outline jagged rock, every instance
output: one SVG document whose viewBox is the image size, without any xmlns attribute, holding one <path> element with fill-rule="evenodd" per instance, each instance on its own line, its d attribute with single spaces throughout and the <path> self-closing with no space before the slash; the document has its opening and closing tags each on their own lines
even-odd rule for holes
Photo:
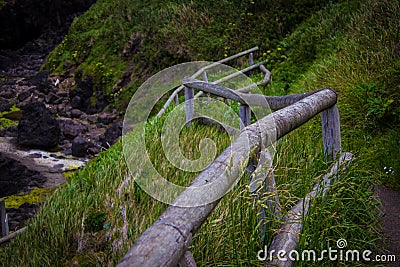
<svg viewBox="0 0 400 267">
<path fill-rule="evenodd" d="M 36 204 L 24 203 L 18 208 L 7 208 L 6 211 L 8 216 L 9 228 L 10 231 L 15 231 L 24 227 L 27 220 L 35 215 L 38 210 L 40 206 L 40 204 Z"/>
<path fill-rule="evenodd" d="M 75 96 L 72 98 L 70 103 L 72 108 L 77 109 L 81 107 L 81 98 L 79 96 Z"/>
<path fill-rule="evenodd" d="M 15 160 L 4 156 L 1 152 L 0 154 L 0 170 L 1 168 L 0 177 L 0 198 L 6 196 L 12 195 L 21 192 L 29 191 L 33 187 L 41 186 L 47 179 L 37 171 L 31 170 L 26 167 Z"/>
<path fill-rule="evenodd" d="M 25 100 L 26 99 L 30 96 L 32 95 L 32 91 L 29 89 L 25 90 L 22 90 L 19 92 L 17 98 L 19 102 L 20 100 L 20 102 Z"/>
<path fill-rule="evenodd" d="M 6 99 L 2 97 L 0 97 L 0 113 L 4 111 L 5 111 L 9 110 L 12 106 L 12 104 Z"/>
<path fill-rule="evenodd" d="M 100 153 L 100 148 L 95 146 L 90 146 L 92 147 L 89 147 L 87 151 L 89 155 L 95 156 L 96 155 L 99 153 Z"/>
<path fill-rule="evenodd" d="M 98 115 L 96 114 L 91 114 L 93 115 L 88 115 L 87 118 L 88 122 L 92 123 L 92 124 L 97 122 L 98 118 Z"/>
<path fill-rule="evenodd" d="M 74 118 L 80 118 L 82 115 L 83 114 L 82 111 L 81 111 L 78 109 L 75 109 L 71 110 L 71 117 Z"/>
<path fill-rule="evenodd" d="M 62 102 L 62 98 L 61 98 L 57 95 L 54 93 L 51 92 L 45 96 L 45 99 L 46 103 L 56 105 L 61 103 Z"/>
<path fill-rule="evenodd" d="M 7 85 L 3 85 L 2 87 L 1 85 L 0 92 L 0 97 L 2 97 L 6 99 L 11 99 L 15 96 L 15 92 L 11 86 Z"/>
<path fill-rule="evenodd" d="M 101 138 L 102 146 L 106 148 L 107 148 L 117 142 L 119 138 L 120 138 L 122 134 L 122 130 L 123 126 L 122 122 L 117 122 L 108 127 L 105 132 L 103 137 Z"/>
<path fill-rule="evenodd" d="M 72 140 L 80 134 L 86 133 L 88 131 L 88 127 L 82 122 L 78 120 L 75 120 L 67 118 L 61 118 L 60 117 L 59 122 L 61 133 L 61 139 L 63 140 L 67 139 L 68 140 Z"/>
<path fill-rule="evenodd" d="M 51 71 L 45 70 L 37 73 L 36 75 L 29 79 L 29 85 L 36 87 L 40 93 L 47 94 L 52 93 L 52 87 L 53 87 L 49 78 L 50 72 Z"/>
<path fill-rule="evenodd" d="M 9 127 L 0 129 L 0 136 L 3 137 L 17 137 L 17 132 L 18 134 L 17 127 L 15 126 L 11 126 Z"/>
<path fill-rule="evenodd" d="M 70 103 L 73 108 L 76 108 L 81 110 L 88 114 L 92 114 L 100 112 L 106 107 L 108 103 L 106 94 L 105 94 L 100 90 L 95 93 L 93 88 L 94 84 L 91 76 L 87 76 L 83 77 L 83 73 L 79 72 L 75 75 L 75 79 L 77 86 L 75 89 L 70 92 L 71 99 Z"/>
<path fill-rule="evenodd" d="M 60 129 L 58 121 L 53 117 L 48 109 L 43 104 L 39 103 L 31 103 L 25 107 L 22 114 L 22 118 L 18 126 L 18 143 L 23 146 L 47 149 L 55 147 L 58 144 L 60 135 Z"/>
<path fill-rule="evenodd" d="M 116 117 L 110 114 L 104 113 L 98 116 L 98 122 L 104 124 L 110 124 L 115 118 Z"/>
<path fill-rule="evenodd" d="M 84 138 L 80 136 L 78 136 L 73 140 L 72 145 L 72 155 L 78 157 L 84 157 L 86 154 L 88 146 L 88 144 Z"/>
</svg>

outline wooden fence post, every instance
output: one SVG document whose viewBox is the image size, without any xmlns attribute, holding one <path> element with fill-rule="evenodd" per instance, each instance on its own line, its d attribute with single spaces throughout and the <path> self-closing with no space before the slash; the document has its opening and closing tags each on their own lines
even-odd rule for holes
<svg viewBox="0 0 400 267">
<path fill-rule="evenodd" d="M 202 75 L 203 75 L 203 81 L 208 83 L 208 78 L 207 73 L 205 70 Z M 207 125 L 211 124 L 211 120 L 209 118 L 205 118 L 204 121 L 206 125 Z M 207 104 L 210 101 L 211 95 L 210 93 L 206 93 L 207 99 Z"/>
<path fill-rule="evenodd" d="M 193 119 L 194 113 L 194 89 L 190 87 L 186 87 L 185 85 L 184 89 L 185 99 L 186 119 L 186 123 L 188 127 L 191 125 L 191 120 Z"/>
<path fill-rule="evenodd" d="M 238 136 L 211 164 L 196 177 L 191 183 L 173 202 L 164 212 L 153 225 L 148 228 L 135 242 L 117 266 L 121 267 L 128 266 L 176 266 L 186 252 L 194 235 L 218 204 L 223 195 L 227 193 L 237 181 L 245 168 L 244 164 L 258 147 L 268 147 L 285 135 L 308 121 L 322 111 L 336 104 L 337 98 L 336 92 L 327 88 L 316 92 L 291 105 L 270 114 L 247 127 Z M 268 138 L 268 131 L 262 131 L 270 126 L 273 121 L 276 126 L 276 135 L 272 138 Z M 229 165 L 228 173 L 224 168 Z"/>
<path fill-rule="evenodd" d="M 241 122 L 242 122 L 241 127 L 242 128 L 246 127 L 246 126 L 250 125 L 250 121 L 251 111 L 249 106 L 244 104 L 241 104 L 239 109 Z"/>
<path fill-rule="evenodd" d="M 340 123 L 340 114 L 338 109 L 336 105 L 332 106 L 332 107 L 325 110 L 321 112 L 322 130 L 324 150 L 325 157 L 328 162 L 336 159 L 336 157 L 341 151 L 341 146 Z"/>
<path fill-rule="evenodd" d="M 177 93 L 174 97 L 174 101 L 175 105 L 178 105 L 179 103 L 179 95 L 178 94 L 180 93 Z"/>
<path fill-rule="evenodd" d="M 250 66 L 254 64 L 253 55 L 252 51 L 249 55 L 249 64 Z"/>
<path fill-rule="evenodd" d="M 0 200 L 0 208 L 1 226 L 1 236 L 3 237 L 8 235 L 8 220 L 5 207 L 5 203 L 4 200 Z"/>
<path fill-rule="evenodd" d="M 266 221 L 266 216 L 271 217 L 271 215 L 278 219 L 281 219 L 281 210 L 280 201 L 278 196 L 276 183 L 274 178 L 273 159 L 267 147 L 266 149 L 261 150 L 259 154 L 259 160 L 258 165 L 252 175 L 252 178 L 250 182 L 250 191 L 253 195 L 253 201 L 258 201 L 265 198 L 264 205 L 261 208 L 257 220 L 259 224 L 260 235 L 263 246 L 264 246 L 264 241 L 267 224 Z M 268 192 L 268 198 L 265 197 L 265 192 Z"/>
</svg>

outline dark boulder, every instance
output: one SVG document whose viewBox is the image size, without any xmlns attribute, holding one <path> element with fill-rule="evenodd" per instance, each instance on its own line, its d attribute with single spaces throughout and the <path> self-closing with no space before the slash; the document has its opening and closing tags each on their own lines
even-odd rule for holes
<svg viewBox="0 0 400 267">
<path fill-rule="evenodd" d="M 29 97 L 34 93 L 34 91 L 30 89 L 26 89 L 28 90 L 22 90 L 18 93 L 17 98 L 19 102 L 21 102 L 25 100 Z"/>
<path fill-rule="evenodd" d="M 13 138 L 17 137 L 18 131 L 17 132 L 17 127 L 15 126 L 11 126 L 6 128 L 1 128 L 0 131 L 0 136 L 3 137 L 15 137 Z"/>
<path fill-rule="evenodd" d="M 114 121 L 116 117 L 115 116 L 115 115 L 105 113 L 98 115 L 98 122 L 104 124 L 109 124 L 113 121 Z"/>
<path fill-rule="evenodd" d="M 21 207 L 15 208 L 7 208 L 6 211 L 8 216 L 9 226 L 9 230 L 14 231 L 15 231 L 24 227 L 27 220 L 33 217 L 39 209 L 40 205 L 41 204 L 35 204 L 25 203 L 20 206 Z"/>
<path fill-rule="evenodd" d="M 6 99 L 2 97 L 0 97 L 0 113 L 8 110 L 12 107 L 12 104 Z"/>
<path fill-rule="evenodd" d="M 118 122 L 109 126 L 106 130 L 103 137 L 101 138 L 101 142 L 103 147 L 107 148 L 112 145 L 118 141 L 122 134 L 122 130 L 123 126 L 122 122 Z"/>
<path fill-rule="evenodd" d="M 70 104 L 73 109 L 76 109 L 81 108 L 81 98 L 77 95 L 75 96 L 71 99 Z"/>
<path fill-rule="evenodd" d="M 88 114 L 101 113 L 108 103 L 107 95 L 100 90 L 96 91 L 94 88 L 94 84 L 93 80 L 91 76 L 84 76 L 81 72 L 77 72 L 75 76 L 75 80 L 77 85 L 75 89 L 70 92 L 70 99 L 71 97 L 70 103 L 71 107 L 81 110 Z"/>
<path fill-rule="evenodd" d="M 50 92 L 45 96 L 45 99 L 46 103 L 54 105 L 57 105 L 62 103 L 62 98 L 60 98 L 57 94 Z"/>
<path fill-rule="evenodd" d="M 81 111 L 78 109 L 72 109 L 71 112 L 71 117 L 74 118 L 78 118 L 82 117 L 83 114 L 82 111 Z"/>
<path fill-rule="evenodd" d="M 88 127 L 81 121 L 68 118 L 60 118 L 59 121 L 61 132 L 61 139 L 64 140 L 72 140 L 80 134 L 86 133 L 88 131 Z"/>
<path fill-rule="evenodd" d="M 84 157 L 86 154 L 88 146 L 88 144 L 84 138 L 80 136 L 78 136 L 73 140 L 72 145 L 72 155 L 78 157 Z"/>
<path fill-rule="evenodd" d="M 7 157 L 0 153 L 0 198 L 6 196 L 13 195 L 20 192 L 25 192 L 30 191 L 31 188 L 40 186 L 47 180 L 44 176 L 37 171 L 29 169 L 15 160 Z"/>
<path fill-rule="evenodd" d="M 60 134 L 60 129 L 58 121 L 52 116 L 50 111 L 46 108 L 44 104 L 40 103 L 29 103 L 25 108 L 22 114 L 22 118 L 19 123 L 18 128 L 18 144 L 23 146 L 30 147 L 46 149 L 52 148 L 58 145 Z"/>
<path fill-rule="evenodd" d="M 29 79 L 28 84 L 28 85 L 36 87 L 38 90 L 40 92 L 46 95 L 47 94 L 51 93 L 52 89 L 52 85 L 50 79 L 49 80 L 50 71 L 46 70 L 45 70 L 37 73 L 36 75 Z"/>
</svg>

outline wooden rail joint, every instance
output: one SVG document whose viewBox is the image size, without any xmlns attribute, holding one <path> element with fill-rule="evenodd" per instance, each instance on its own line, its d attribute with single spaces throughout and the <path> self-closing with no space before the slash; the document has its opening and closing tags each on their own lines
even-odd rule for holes
<svg viewBox="0 0 400 267">
<path fill-rule="evenodd" d="M 249 95 L 254 97 L 245 100 L 254 104 L 259 103 L 259 97 L 277 110 L 254 123 L 245 127 L 227 149 L 220 154 L 206 169 L 201 172 L 187 189 L 183 191 L 159 218 L 159 223 L 155 223 L 142 234 L 120 263 L 119 266 L 175 266 L 179 263 L 186 252 L 193 234 L 195 234 L 219 202 L 246 169 L 246 165 L 253 152 L 260 148 L 267 148 L 279 139 L 300 126 L 318 114 L 334 107 L 337 101 L 337 93 L 331 89 L 322 89 L 310 93 L 277 97 L 271 97 L 260 95 Z M 210 92 L 214 92 L 215 86 L 205 83 L 192 83 L 186 82 L 185 86 L 197 89 L 210 88 Z M 240 100 L 248 95 L 232 92 L 228 88 L 218 87 L 217 92 L 228 93 L 233 97 Z M 199 186 L 213 182 L 213 190 L 203 191 L 197 195 L 193 193 Z M 222 163 L 229 164 L 229 173 L 219 172 Z M 208 204 L 189 205 L 186 203 L 194 203 L 199 200 L 204 201 L 205 197 Z M 272 124 L 276 133 L 271 138 L 269 130 Z M 328 130 L 332 133 L 336 131 Z M 335 143 L 340 145 L 340 141 Z"/>
</svg>

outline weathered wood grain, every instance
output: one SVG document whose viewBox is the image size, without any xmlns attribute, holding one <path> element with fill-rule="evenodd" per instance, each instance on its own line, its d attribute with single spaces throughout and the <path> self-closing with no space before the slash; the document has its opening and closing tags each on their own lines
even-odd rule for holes
<svg viewBox="0 0 400 267">
<path fill-rule="evenodd" d="M 255 69 L 260 66 L 266 62 L 259 62 L 259 63 L 252 65 L 246 68 L 239 71 L 237 71 L 222 78 L 212 82 L 209 84 L 215 84 L 215 85 L 229 80 L 242 75 L 247 72 L 251 70 Z M 195 95 L 195 99 L 203 94 L 202 90 Z"/>
<path fill-rule="evenodd" d="M 187 251 L 186 252 L 178 264 L 178 267 L 197 267 L 197 265 L 191 252 Z"/>
<path fill-rule="evenodd" d="M 231 56 L 210 64 L 200 69 L 194 74 L 190 77 L 192 78 L 196 78 L 200 76 L 205 70 L 210 69 L 214 67 L 229 61 L 248 54 L 258 50 L 260 48 L 256 47 L 254 47 L 249 49 Z M 184 89 L 184 88 L 183 84 L 182 86 L 178 87 L 170 96 L 163 106 L 163 108 L 157 113 L 156 118 L 158 118 L 162 116 L 162 115 L 169 106 L 174 99 L 177 94 Z"/>
<path fill-rule="evenodd" d="M 0 200 L 0 214 L 1 224 L 0 222 L 1 230 L 1 237 L 7 236 L 8 234 L 7 216 L 5 206 L 5 202 L 2 198 L 2 200 Z"/>
<path fill-rule="evenodd" d="M 186 121 L 186 125 L 189 126 L 190 126 L 192 120 L 194 115 L 194 104 L 193 100 L 194 96 L 194 92 L 193 88 L 189 87 L 185 87 L 184 91 L 185 99 L 185 103 Z"/>
<path fill-rule="evenodd" d="M 224 98 L 233 100 L 238 102 L 242 104 L 246 104 L 251 107 L 252 106 L 260 106 L 265 108 L 269 108 L 275 111 L 283 108 L 293 104 L 304 98 L 324 89 L 320 89 L 315 91 L 302 94 L 295 94 L 283 96 L 267 96 L 259 94 L 247 94 L 236 91 L 219 85 L 208 83 L 190 78 L 186 77 L 183 81 L 183 85 L 193 88 L 216 95 Z"/>
<path fill-rule="evenodd" d="M 147 229 L 123 258 L 118 266 L 176 266 L 186 251 L 193 236 L 216 206 L 221 198 L 228 192 L 241 176 L 246 169 L 249 157 L 260 147 L 268 147 L 277 140 L 306 122 L 320 112 L 335 105 L 337 96 L 333 89 L 324 89 L 314 93 L 292 105 L 277 111 L 244 128 L 234 142 L 205 169 L 175 200 L 151 227 Z M 207 203 L 207 200 L 212 200 L 207 204 L 200 205 L 197 203 Z"/>
<path fill-rule="evenodd" d="M 339 160 L 334 164 L 329 173 L 325 174 L 322 180 L 314 186 L 313 190 L 297 203 L 288 213 L 284 218 L 284 223 L 277 232 L 268 250 L 268 257 L 271 255 L 276 256 L 279 250 L 286 252 L 278 256 L 286 260 L 275 258 L 267 263 L 266 267 L 274 266 L 285 267 L 290 267 L 293 263 L 287 254 L 296 249 L 299 240 L 304 218 L 308 215 L 311 200 L 317 196 L 324 196 L 329 191 L 332 182 L 334 182 L 340 166 L 345 166 L 345 164 L 352 160 L 353 156 L 352 154 L 347 152 L 348 153 L 342 153 Z"/>
<path fill-rule="evenodd" d="M 249 125 L 250 125 L 251 114 L 251 110 L 249 106 L 241 104 L 239 108 L 239 113 L 242 124 L 241 123 L 241 128 L 243 128 Z"/>
<path fill-rule="evenodd" d="M 336 105 L 332 107 L 321 112 L 322 132 L 323 138 L 324 152 L 326 159 L 328 162 L 336 159 L 337 154 L 341 152 L 341 145 L 340 122 L 340 114 L 338 109 Z"/>
<path fill-rule="evenodd" d="M 242 93 L 247 93 L 251 91 L 254 88 L 258 86 L 264 85 L 268 84 L 271 80 L 271 73 L 265 66 L 261 64 L 260 66 L 260 70 L 264 73 L 264 77 L 262 81 L 243 87 L 234 91 Z"/>
<path fill-rule="evenodd" d="M 250 192 L 254 194 L 253 201 L 257 201 L 264 200 L 264 204 L 261 208 L 258 218 L 259 227 L 261 239 L 265 236 L 266 229 L 266 223 L 267 214 L 274 214 L 274 217 L 279 220 L 281 219 L 281 210 L 280 201 L 278 196 L 276 184 L 274 176 L 273 159 L 267 147 L 266 149 L 261 150 L 257 167 L 251 175 L 252 178 L 250 182 Z M 267 193 L 269 197 L 265 198 L 265 193 Z"/>
<path fill-rule="evenodd" d="M 1 238 L 0 239 L 0 245 L 4 243 L 8 242 L 14 238 L 18 235 L 22 233 L 26 230 L 27 230 L 27 227 L 24 227 L 8 235 Z"/>
</svg>

